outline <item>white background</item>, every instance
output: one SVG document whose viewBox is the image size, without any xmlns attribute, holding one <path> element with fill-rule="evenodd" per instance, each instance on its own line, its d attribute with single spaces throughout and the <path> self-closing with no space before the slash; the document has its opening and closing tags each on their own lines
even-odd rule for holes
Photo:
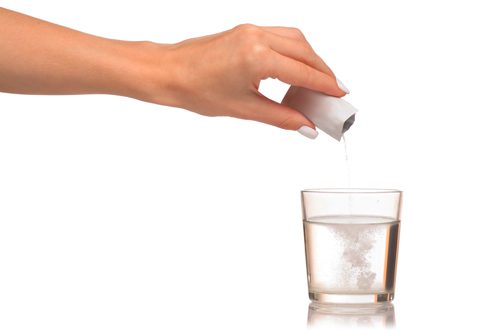
<svg viewBox="0 0 500 333">
<path fill-rule="evenodd" d="M 159 332 L 204 330 L 275 331 L 302 331 L 307 327 L 308 304 L 299 190 L 312 187 L 342 187 L 348 185 L 343 146 L 323 133 L 314 141 L 264 124 L 226 118 L 206 118 L 190 112 L 112 96 L 24 96 L 0 94 L 0 332 L 48 331 L 53 332 Z M 395 306 L 396 329 L 403 332 L 434 328 L 498 328 L 499 270 L 498 212 L 499 198 L 499 63 L 498 34 L 500 23 L 494 1 L 243 1 L 1 1 L 2 6 L 101 36 L 122 39 L 172 42 L 222 31 L 241 23 L 300 27 L 315 48 L 353 93 L 346 98 L 361 111 L 347 138 L 353 187 L 402 188 L 405 192 Z M 263 92 L 278 100 L 288 87 L 268 80 L 262 86 Z"/>
</svg>

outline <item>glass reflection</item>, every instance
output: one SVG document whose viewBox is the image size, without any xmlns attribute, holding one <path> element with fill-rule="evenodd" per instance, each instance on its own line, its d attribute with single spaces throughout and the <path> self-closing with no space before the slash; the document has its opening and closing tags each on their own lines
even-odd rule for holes
<svg viewBox="0 0 500 333">
<path fill-rule="evenodd" d="M 309 304 L 308 313 L 308 328 L 330 328 L 342 326 L 357 327 L 390 328 L 395 326 L 395 312 L 394 305 L 390 303 L 362 304 L 345 304 L 325 305 L 313 302 Z"/>
</svg>

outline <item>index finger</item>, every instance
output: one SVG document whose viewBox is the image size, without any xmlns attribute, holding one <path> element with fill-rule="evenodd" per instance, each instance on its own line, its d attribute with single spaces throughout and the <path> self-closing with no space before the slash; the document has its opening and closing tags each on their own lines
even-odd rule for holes
<svg viewBox="0 0 500 333">
<path fill-rule="evenodd" d="M 266 65 L 265 74 L 266 78 L 270 77 L 279 79 L 281 81 L 293 85 L 321 92 L 330 95 L 338 97 L 343 97 L 347 93 L 340 89 L 338 84 L 335 78 L 304 63 L 282 55 L 276 51 L 272 50 L 269 54 Z"/>
</svg>

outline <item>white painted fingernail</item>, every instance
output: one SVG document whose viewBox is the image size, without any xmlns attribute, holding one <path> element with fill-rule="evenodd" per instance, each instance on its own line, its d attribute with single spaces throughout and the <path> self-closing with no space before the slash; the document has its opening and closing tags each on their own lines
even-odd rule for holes
<svg viewBox="0 0 500 333">
<path fill-rule="evenodd" d="M 318 132 L 310 127 L 306 126 L 301 126 L 297 131 L 304 136 L 310 139 L 314 139 L 318 136 Z"/>
<path fill-rule="evenodd" d="M 347 94 L 351 93 L 350 92 L 349 89 L 345 86 L 341 80 L 337 78 L 336 80 L 339 87 L 339 88 Z"/>
</svg>

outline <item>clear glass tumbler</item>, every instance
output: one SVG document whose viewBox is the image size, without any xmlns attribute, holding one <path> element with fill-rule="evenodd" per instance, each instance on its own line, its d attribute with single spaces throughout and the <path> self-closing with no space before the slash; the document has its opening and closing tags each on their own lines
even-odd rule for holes
<svg viewBox="0 0 500 333">
<path fill-rule="evenodd" d="M 392 301 L 394 297 L 400 221 L 400 212 L 402 192 L 398 190 L 370 189 L 310 189 L 301 191 L 302 199 L 303 221 L 309 297 L 311 301 L 321 303 L 375 303 Z"/>
</svg>

